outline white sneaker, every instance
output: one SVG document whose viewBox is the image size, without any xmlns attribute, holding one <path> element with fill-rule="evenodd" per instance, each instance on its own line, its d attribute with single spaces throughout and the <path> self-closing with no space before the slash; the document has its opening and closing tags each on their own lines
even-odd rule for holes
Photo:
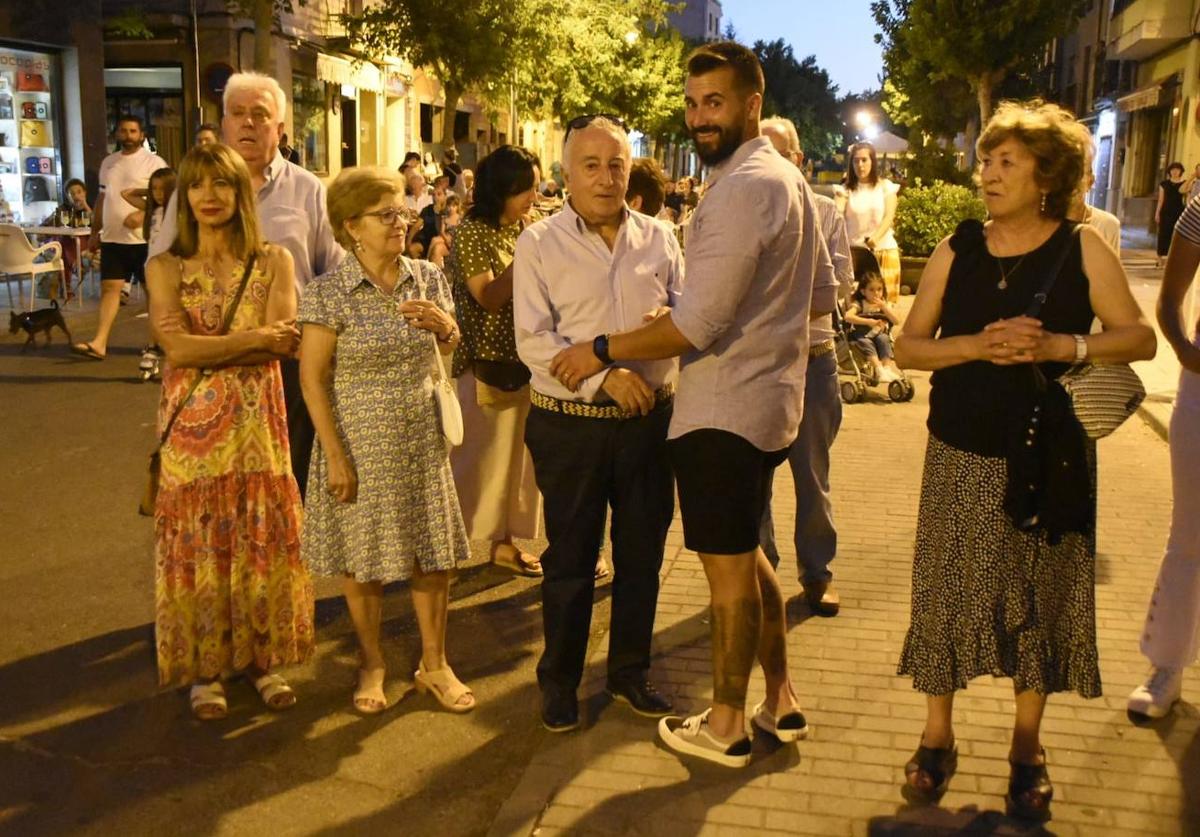
<svg viewBox="0 0 1200 837">
<path fill-rule="evenodd" d="M 708 717 L 711 711 L 711 707 L 700 714 L 686 718 L 671 716 L 660 718 L 658 729 L 660 739 L 672 750 L 701 758 L 729 767 L 744 767 L 750 762 L 752 746 L 748 735 L 729 743 L 724 742 L 714 736 L 708 727 Z"/>
<path fill-rule="evenodd" d="M 1132 691 L 1128 699 L 1127 708 L 1129 712 L 1155 719 L 1166 716 L 1175 702 L 1181 697 L 1182 685 L 1182 668 L 1155 667 L 1145 683 Z"/>
<path fill-rule="evenodd" d="M 754 707 L 752 715 L 752 724 L 760 729 L 773 735 L 780 741 L 785 743 L 798 741 L 806 737 L 808 732 L 808 727 L 804 714 L 797 709 L 782 715 L 777 718 L 768 711 L 765 700 Z"/>
</svg>

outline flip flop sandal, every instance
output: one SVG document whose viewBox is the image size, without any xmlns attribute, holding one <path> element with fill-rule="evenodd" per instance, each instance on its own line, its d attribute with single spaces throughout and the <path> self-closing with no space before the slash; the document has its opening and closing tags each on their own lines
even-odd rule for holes
<svg viewBox="0 0 1200 837">
<path fill-rule="evenodd" d="M 956 771 L 957 765 L 957 745 L 946 748 L 931 748 L 921 744 L 905 767 L 905 777 L 904 796 L 920 802 L 933 802 L 940 798 L 947 789 L 949 781 Z M 914 785 L 913 778 L 923 773 L 930 778 L 929 790 Z"/>
<path fill-rule="evenodd" d="M 293 707 L 296 703 L 296 696 L 294 691 L 283 678 L 276 674 L 267 673 L 253 680 L 254 687 L 259 694 L 265 706 L 272 711 L 282 711 Z"/>
<path fill-rule="evenodd" d="M 218 681 L 205 684 L 194 684 L 189 691 L 189 699 L 192 713 L 197 719 L 206 721 L 223 719 L 228 715 L 228 709 L 227 702 L 222 684 Z"/>
<path fill-rule="evenodd" d="M 384 670 L 380 669 L 371 670 L 359 669 L 357 689 L 354 691 L 352 701 L 354 708 L 360 713 L 366 715 L 374 715 L 383 712 L 388 706 L 388 702 L 383 690 Z"/>
<path fill-rule="evenodd" d="M 1050 807 L 1053 796 L 1053 786 L 1049 778 L 1043 748 L 1041 752 L 1042 760 L 1040 764 L 1027 764 L 1010 761 L 1011 770 L 1006 803 L 1007 814 L 1011 817 L 1043 823 L 1051 818 Z"/>
<path fill-rule="evenodd" d="M 517 574 L 528 577 L 542 577 L 543 571 L 539 559 L 533 556 L 527 555 L 511 544 L 500 543 L 493 545 L 491 552 L 491 564 L 509 570 Z"/>
<path fill-rule="evenodd" d="M 105 355 L 100 353 L 92 347 L 90 343 L 77 343 L 72 345 L 70 349 L 72 353 L 98 361 L 104 361 Z"/>
<path fill-rule="evenodd" d="M 594 579 L 598 581 L 607 578 L 611 572 L 608 561 L 602 556 L 600 556 L 597 561 L 594 574 Z"/>
<path fill-rule="evenodd" d="M 436 671 L 425 671 L 421 665 L 414 674 L 415 685 L 417 692 L 422 694 L 429 692 L 444 708 L 459 715 L 472 711 L 476 705 L 473 692 L 457 678 L 450 667 L 446 666 Z M 458 702 L 466 695 L 472 699 L 466 704 Z"/>
</svg>

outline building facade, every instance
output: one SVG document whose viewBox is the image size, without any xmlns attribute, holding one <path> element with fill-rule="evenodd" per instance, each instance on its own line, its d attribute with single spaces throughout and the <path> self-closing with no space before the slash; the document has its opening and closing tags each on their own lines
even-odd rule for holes
<svg viewBox="0 0 1200 837">
<path fill-rule="evenodd" d="M 720 38 L 721 32 L 722 8 L 719 0 L 687 0 L 679 11 L 673 11 L 670 16 L 670 25 L 681 33 L 685 38 L 695 41 L 710 41 Z"/>
<path fill-rule="evenodd" d="M 1096 150 L 1094 169 L 1096 183 L 1088 202 L 1116 213 L 1126 225 L 1152 229 L 1158 185 L 1171 161 L 1183 162 L 1188 172 L 1200 161 L 1200 43 L 1196 31 L 1200 0 L 1093 0 L 1074 32 L 1047 47 L 1046 94 L 1073 111 L 1091 128 Z"/>
</svg>

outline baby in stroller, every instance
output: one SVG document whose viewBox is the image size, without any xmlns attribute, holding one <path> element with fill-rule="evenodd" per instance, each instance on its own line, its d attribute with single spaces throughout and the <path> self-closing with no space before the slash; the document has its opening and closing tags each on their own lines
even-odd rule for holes
<svg viewBox="0 0 1200 837">
<path fill-rule="evenodd" d="M 844 316 L 845 321 L 851 326 L 848 336 L 850 341 L 875 368 L 877 380 L 882 383 L 905 380 L 895 362 L 891 334 L 892 327 L 899 325 L 899 319 L 887 301 L 884 281 L 877 272 L 865 272 L 859 277 Z"/>
</svg>

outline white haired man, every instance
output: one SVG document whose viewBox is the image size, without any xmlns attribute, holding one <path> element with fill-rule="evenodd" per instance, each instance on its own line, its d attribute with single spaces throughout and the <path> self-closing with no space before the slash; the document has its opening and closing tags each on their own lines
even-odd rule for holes
<svg viewBox="0 0 1200 837">
<path fill-rule="evenodd" d="M 842 409 L 838 383 L 833 316 L 831 312 L 813 311 L 809 329 L 809 355 L 805 384 L 804 409 L 796 439 L 787 458 L 794 478 L 796 505 L 794 544 L 806 601 L 811 611 L 822 616 L 836 616 L 840 606 L 829 567 L 836 554 L 837 542 L 829 485 L 830 451 L 841 425 Z M 811 195 L 818 215 L 820 229 L 843 297 L 849 294 L 854 279 L 850 244 L 843 215 L 838 212 L 835 200 L 815 193 Z M 774 117 L 761 121 L 760 130 L 780 154 L 796 165 L 801 179 L 804 156 L 794 124 L 786 118 Z M 761 546 L 769 561 L 778 568 L 779 554 L 775 540 L 769 488 L 760 534 Z"/>
<path fill-rule="evenodd" d="M 328 221 L 325 188 L 315 175 L 283 158 L 279 149 L 287 107 L 286 95 L 275 79 L 257 72 L 234 73 L 227 81 L 223 97 L 222 140 L 241 155 L 249 168 L 257 200 L 258 218 L 266 240 L 286 248 L 293 256 L 298 297 L 309 280 L 334 270 L 344 256 Z M 289 428 L 289 440 L 293 472 L 303 496 L 306 485 L 315 432 L 300 390 L 298 360 L 281 361 Z M 167 250 L 175 240 L 178 192 L 174 193 L 166 209 L 161 230 L 150 256 Z"/>
<path fill-rule="evenodd" d="M 591 619 L 596 562 L 603 540 L 606 514 L 611 505 L 613 580 L 607 691 L 645 717 L 662 717 L 673 706 L 649 681 L 650 652 L 665 539 L 674 511 L 674 488 L 666 440 L 678 367 L 674 358 L 616 364 L 573 390 L 550 373 L 551 360 L 564 348 L 601 334 L 638 327 L 676 302 L 682 277 L 682 255 L 670 228 L 625 207 L 632 151 L 624 127 L 612 118 L 586 116 L 570 121 L 564 147 L 564 175 L 571 195 L 561 212 L 526 229 L 517 240 L 514 262 L 514 320 L 518 353 L 532 373 L 532 405 L 524 435 L 543 498 L 548 547 L 541 557 L 545 649 L 537 668 L 544 727 L 559 733 L 579 725 L 577 691 L 583 672 Z"/>
</svg>

